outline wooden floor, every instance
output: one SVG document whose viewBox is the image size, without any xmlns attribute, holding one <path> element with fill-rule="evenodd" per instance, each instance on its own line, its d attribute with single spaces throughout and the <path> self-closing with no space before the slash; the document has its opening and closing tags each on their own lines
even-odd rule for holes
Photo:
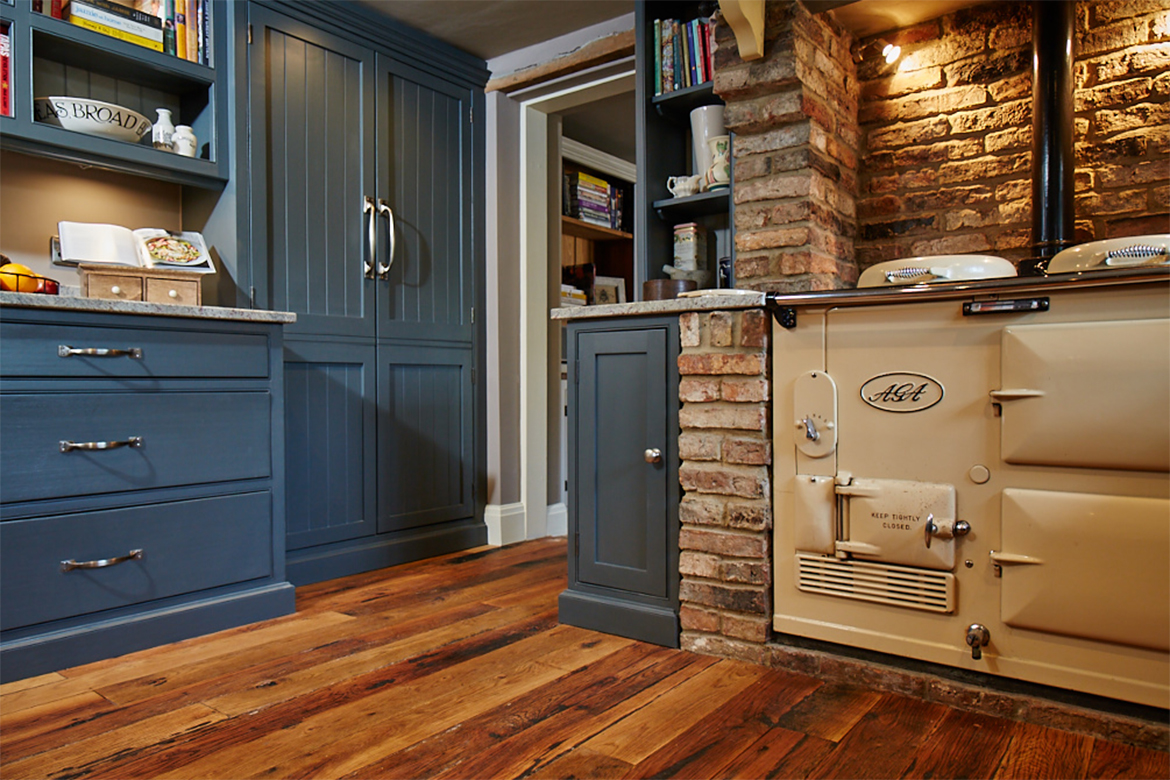
<svg viewBox="0 0 1170 780">
<path fill-rule="evenodd" d="M 557 624 L 556 598 L 566 581 L 564 540 L 538 540 L 500 549 L 475 551 L 300 588 L 297 615 L 0 686 L 0 778 L 483 778 L 660 777 L 683 778 L 846 777 L 1167 778 L 1168 754 L 953 709 L 919 700 L 659 647 Z"/>
</svg>

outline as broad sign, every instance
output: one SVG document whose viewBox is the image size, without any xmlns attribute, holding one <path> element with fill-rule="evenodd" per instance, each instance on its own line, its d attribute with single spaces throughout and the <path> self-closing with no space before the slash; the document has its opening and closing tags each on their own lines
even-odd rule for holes
<svg viewBox="0 0 1170 780">
<path fill-rule="evenodd" d="M 870 379 L 861 386 L 860 393 L 863 400 L 872 407 L 885 411 L 906 413 L 922 411 L 936 405 L 943 398 L 944 388 L 938 381 L 926 375 L 908 372 L 898 372 L 878 375 Z"/>
</svg>

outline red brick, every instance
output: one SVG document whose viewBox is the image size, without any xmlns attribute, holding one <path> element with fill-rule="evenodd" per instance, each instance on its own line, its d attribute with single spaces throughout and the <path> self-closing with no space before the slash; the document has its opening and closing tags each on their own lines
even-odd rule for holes
<svg viewBox="0 0 1170 780">
<path fill-rule="evenodd" d="M 768 554 L 767 540 L 763 534 L 748 534 L 703 528 L 683 527 L 680 531 L 679 542 L 680 550 L 693 551 L 712 555 L 762 559 Z M 718 572 L 714 574 L 700 575 L 713 579 Z"/>
<path fill-rule="evenodd" d="M 723 614 L 721 624 L 721 633 L 726 636 L 762 645 L 769 639 L 771 627 L 768 617 L 753 617 L 729 614 Z"/>
<path fill-rule="evenodd" d="M 679 435 L 679 459 L 690 461 L 717 461 L 721 459 L 721 450 L 722 438 L 714 434 L 703 434 L 689 431 L 685 431 Z"/>
<path fill-rule="evenodd" d="M 744 613 L 762 615 L 770 615 L 770 601 L 768 589 L 760 586 L 733 585 L 685 580 L 680 585 L 680 601 L 711 607 Z"/>
<path fill-rule="evenodd" d="M 717 555 L 704 552 L 698 552 L 684 548 L 680 553 L 679 566 L 679 573 L 683 576 L 717 580 L 721 578 L 721 558 Z"/>
<path fill-rule="evenodd" d="M 682 347 L 698 347 L 701 343 L 701 334 L 699 316 L 697 312 L 686 312 L 680 316 L 680 342 Z"/>
<path fill-rule="evenodd" d="M 763 439 L 750 439 L 728 438 L 723 440 L 722 449 L 722 460 L 727 463 L 747 465 L 769 465 L 771 461 L 771 442 Z"/>
<path fill-rule="evenodd" d="M 766 347 L 770 330 L 770 321 L 767 311 L 753 309 L 743 311 L 741 319 L 740 345 L 744 347 Z"/>
<path fill-rule="evenodd" d="M 731 312 L 712 312 L 708 316 L 710 346 L 715 347 L 727 347 L 732 346 L 733 342 L 732 330 L 733 326 L 733 318 Z"/>
<path fill-rule="evenodd" d="M 720 379 L 684 377 L 680 379 L 679 392 L 679 399 L 684 402 L 709 402 L 718 400 L 720 396 Z"/>
<path fill-rule="evenodd" d="M 753 503 L 729 501 L 726 505 L 726 525 L 730 528 L 753 531 L 766 531 L 772 527 L 771 512 L 770 505 L 767 500 Z"/>
<path fill-rule="evenodd" d="M 765 559 L 755 561 L 747 560 L 730 560 L 723 562 L 721 570 L 721 577 L 725 582 L 763 585 L 767 586 L 772 583 L 771 565 L 769 560 Z"/>
<path fill-rule="evenodd" d="M 737 233 L 736 238 L 736 251 L 752 251 L 777 247 L 802 246 L 808 242 L 808 229 L 804 227 L 789 228 Z"/>
<path fill-rule="evenodd" d="M 759 665 L 767 664 L 770 655 L 769 647 L 764 644 L 747 642 L 722 636 L 684 632 L 680 639 L 681 649 L 698 654 L 741 661 Z"/>
<path fill-rule="evenodd" d="M 684 631 L 694 631 L 710 633 L 716 633 L 720 632 L 721 613 L 715 610 L 703 609 L 690 604 L 681 604 L 679 611 L 680 625 Z"/>
<path fill-rule="evenodd" d="M 706 375 L 763 375 L 765 367 L 765 356 L 761 354 L 735 354 L 713 353 L 699 354 L 685 353 L 678 358 L 679 371 L 683 376 Z"/>
<path fill-rule="evenodd" d="M 679 470 L 679 481 L 683 489 L 689 493 L 693 492 L 750 498 L 761 498 L 769 494 L 769 482 L 766 469 L 747 466 L 717 466 L 700 463 L 684 462 Z"/>
<path fill-rule="evenodd" d="M 680 521 L 683 525 L 718 526 L 723 526 L 725 501 L 722 499 L 687 495 L 680 501 L 679 512 Z"/>
<path fill-rule="evenodd" d="M 764 402 L 768 400 L 769 394 L 769 384 L 767 379 L 747 379 L 727 378 L 722 381 L 720 391 L 721 398 L 726 401 L 736 403 L 743 403 Z"/>
</svg>

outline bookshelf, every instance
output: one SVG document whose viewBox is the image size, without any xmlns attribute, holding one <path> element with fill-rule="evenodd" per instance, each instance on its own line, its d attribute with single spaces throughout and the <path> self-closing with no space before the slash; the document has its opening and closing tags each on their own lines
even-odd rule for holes
<svg viewBox="0 0 1170 780">
<path fill-rule="evenodd" d="M 562 159 L 562 180 L 583 174 L 591 179 L 605 182 L 619 196 L 611 198 L 611 226 L 602 225 L 579 217 L 567 182 L 562 189 L 561 245 L 561 282 L 585 292 L 589 303 L 596 303 L 594 280 L 598 277 L 621 278 L 624 282 L 624 300 L 635 301 L 634 256 L 633 252 L 634 236 L 632 232 L 634 185 L 614 173 L 577 162 L 571 157 L 588 158 L 589 154 L 572 154 L 581 147 L 570 142 L 567 146 L 569 156 Z M 618 210 L 612 200 L 618 200 L 622 207 Z"/>
<path fill-rule="evenodd" d="M 0 27 L 8 26 L 10 44 L 10 114 L 0 117 L 0 148 L 138 175 L 153 179 L 209 189 L 219 188 L 229 179 L 227 147 L 228 132 L 225 23 L 228 7 L 218 0 L 207 3 L 212 56 L 210 65 L 193 62 L 33 11 L 30 3 L 0 4 Z M 198 139 L 197 157 L 186 157 L 152 147 L 149 136 L 138 144 L 77 132 L 35 121 L 32 98 L 49 96 L 91 98 L 132 109 L 154 122 L 157 108 L 170 109 L 176 124 L 191 125 Z"/>
<path fill-rule="evenodd" d="M 708 248 L 708 268 L 712 273 L 713 287 L 718 259 L 724 257 L 734 259 L 734 227 L 731 188 L 697 193 L 686 197 L 674 197 L 667 188 L 667 178 L 702 173 L 693 169 L 690 112 L 700 106 L 722 104 L 708 80 L 659 94 L 660 64 L 655 63 L 660 44 L 655 32 L 655 20 L 676 19 L 683 23 L 696 18 L 709 16 L 717 8 L 714 2 L 639 0 L 635 7 L 638 125 L 638 178 L 643 193 L 635 202 L 635 252 L 644 279 L 668 278 L 662 267 L 673 262 L 673 233 L 676 225 L 695 221 L 706 231 Z"/>
</svg>

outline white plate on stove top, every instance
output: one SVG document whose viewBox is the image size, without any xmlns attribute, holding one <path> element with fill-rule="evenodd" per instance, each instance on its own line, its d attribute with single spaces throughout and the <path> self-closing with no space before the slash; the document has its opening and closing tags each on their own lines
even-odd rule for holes
<svg viewBox="0 0 1170 780">
<path fill-rule="evenodd" d="M 1063 250 L 1052 257 L 1047 266 L 1048 273 L 1072 273 L 1090 270 L 1114 269 L 1148 265 L 1166 265 L 1170 260 L 1170 233 L 1098 240 L 1085 243 Z M 1161 250 L 1160 255 L 1154 250 Z"/>
<path fill-rule="evenodd" d="M 1013 277 L 1017 275 L 1015 266 L 1004 258 L 986 255 L 940 255 L 906 258 L 878 263 L 862 272 L 858 281 L 858 288 L 911 285 Z"/>
</svg>

